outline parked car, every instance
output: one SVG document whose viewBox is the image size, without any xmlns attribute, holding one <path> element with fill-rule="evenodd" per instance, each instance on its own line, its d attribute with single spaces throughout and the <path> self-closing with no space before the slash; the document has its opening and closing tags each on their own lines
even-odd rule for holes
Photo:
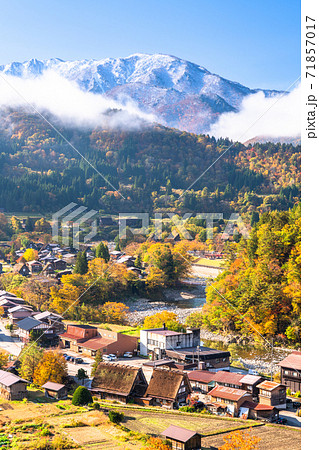
<svg viewBox="0 0 319 450">
<path fill-rule="evenodd" d="M 79 358 L 75 358 L 74 361 L 75 364 L 82 364 L 84 362 L 82 358 L 78 357 Z"/>
<path fill-rule="evenodd" d="M 112 361 L 112 357 L 111 359 L 110 355 L 104 355 L 103 354 L 102 359 L 104 362 L 108 362 Z"/>
<path fill-rule="evenodd" d="M 285 418 L 279 417 L 276 421 L 277 424 L 281 424 L 283 425 L 287 423 L 287 419 Z"/>
<path fill-rule="evenodd" d="M 66 361 L 72 361 L 74 358 L 72 356 L 68 355 L 65 357 Z"/>
<path fill-rule="evenodd" d="M 248 372 L 249 375 L 254 375 L 258 376 L 258 372 L 254 369 L 249 369 Z"/>
<path fill-rule="evenodd" d="M 117 356 L 114 354 L 109 354 L 108 356 L 110 357 L 112 361 L 115 360 L 117 360 Z"/>
<path fill-rule="evenodd" d="M 301 403 L 299 402 L 293 401 L 292 404 L 293 407 L 297 409 L 300 408 L 301 408 Z"/>
<path fill-rule="evenodd" d="M 128 358 L 132 358 L 133 356 L 134 355 L 130 352 L 125 352 L 123 355 L 123 357 Z"/>
<path fill-rule="evenodd" d="M 266 418 L 265 421 L 269 423 L 273 423 L 276 422 L 277 418 L 272 416 L 273 417 Z"/>
</svg>

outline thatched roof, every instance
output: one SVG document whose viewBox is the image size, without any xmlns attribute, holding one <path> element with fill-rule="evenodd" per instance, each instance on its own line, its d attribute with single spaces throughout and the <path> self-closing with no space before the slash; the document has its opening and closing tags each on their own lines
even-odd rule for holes
<svg viewBox="0 0 319 450">
<path fill-rule="evenodd" d="M 95 375 L 92 381 L 92 390 L 96 389 L 101 390 L 105 392 L 114 393 L 124 395 L 129 395 L 133 389 L 134 383 L 138 374 L 141 369 L 121 364 L 104 363 L 100 363 L 95 373 Z"/>
<path fill-rule="evenodd" d="M 184 379 L 185 385 L 189 387 L 189 391 L 191 391 L 187 375 L 180 371 L 163 369 L 154 369 L 152 376 L 150 380 L 148 388 L 146 392 L 145 397 L 151 397 L 175 400 L 179 389 L 182 382 Z"/>
</svg>

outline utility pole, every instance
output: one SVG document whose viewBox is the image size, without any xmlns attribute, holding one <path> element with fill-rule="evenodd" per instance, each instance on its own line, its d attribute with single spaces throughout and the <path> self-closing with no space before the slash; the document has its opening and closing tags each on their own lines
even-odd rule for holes
<svg viewBox="0 0 319 450">
<path fill-rule="evenodd" d="M 200 369 L 200 348 L 201 347 L 197 346 L 197 350 L 198 364 L 198 369 Z"/>
</svg>

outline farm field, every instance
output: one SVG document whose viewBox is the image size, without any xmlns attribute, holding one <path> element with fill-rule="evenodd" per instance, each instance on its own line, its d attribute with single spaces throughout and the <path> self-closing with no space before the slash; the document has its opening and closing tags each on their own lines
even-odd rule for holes
<svg viewBox="0 0 319 450">
<path fill-rule="evenodd" d="M 215 267 L 220 268 L 224 268 L 226 263 L 226 261 L 222 259 L 216 259 L 214 260 L 206 258 L 200 258 L 193 263 L 194 265 L 203 266 Z"/>
<path fill-rule="evenodd" d="M 166 413 L 138 410 L 131 410 L 123 409 L 122 411 L 125 415 L 125 426 L 133 431 L 142 432 L 149 434 L 154 434 L 159 435 L 170 425 L 174 425 L 190 429 L 203 434 L 209 434 L 239 427 L 248 427 L 256 424 L 256 421 L 240 421 L 229 419 L 224 419 L 212 416 L 213 417 L 207 417 L 199 415 L 191 415 L 191 419 L 189 414 L 170 413 L 172 412 Z"/>
<path fill-rule="evenodd" d="M 261 438 L 261 439 L 258 445 L 258 450 L 300 450 L 301 446 L 301 435 L 300 430 L 292 428 L 268 425 L 267 424 L 263 426 L 254 428 L 250 431 L 252 435 Z M 221 435 L 205 437 L 202 441 L 203 449 L 217 449 L 224 444 L 223 437 L 227 435 L 227 433 Z"/>
</svg>

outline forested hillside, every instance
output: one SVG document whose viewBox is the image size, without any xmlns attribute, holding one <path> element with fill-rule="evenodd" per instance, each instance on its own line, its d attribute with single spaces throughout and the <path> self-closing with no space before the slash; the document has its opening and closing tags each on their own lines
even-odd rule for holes
<svg viewBox="0 0 319 450">
<path fill-rule="evenodd" d="M 11 110 L 2 112 L 0 126 L 0 208 L 7 212 L 47 213 L 52 212 L 73 201 L 104 212 L 170 210 L 179 212 L 190 211 L 202 211 L 250 213 L 255 210 L 262 212 L 276 209 L 285 210 L 294 205 L 300 199 L 300 146 L 295 147 L 290 144 L 258 144 L 246 146 L 237 142 L 197 181 L 191 190 L 181 197 L 181 193 L 191 185 L 232 143 L 226 139 L 217 140 L 206 135 L 197 135 L 158 126 L 154 126 L 133 132 L 118 132 L 98 129 L 92 130 L 58 128 L 79 152 L 123 195 L 124 199 L 108 185 L 102 177 L 98 174 L 39 116 Z"/>
<path fill-rule="evenodd" d="M 301 253 L 300 206 L 296 206 L 291 211 L 266 213 L 261 216 L 260 220 L 252 229 L 249 240 L 242 240 L 238 245 L 236 255 L 233 259 L 228 270 L 224 271 L 207 289 L 206 303 L 203 309 L 203 313 L 195 314 L 189 318 L 189 325 L 203 325 L 213 331 L 228 333 L 238 333 L 248 336 L 254 335 L 259 340 L 261 335 L 275 337 L 277 342 L 282 342 L 288 339 L 291 344 L 300 342 L 301 284 Z"/>
</svg>

